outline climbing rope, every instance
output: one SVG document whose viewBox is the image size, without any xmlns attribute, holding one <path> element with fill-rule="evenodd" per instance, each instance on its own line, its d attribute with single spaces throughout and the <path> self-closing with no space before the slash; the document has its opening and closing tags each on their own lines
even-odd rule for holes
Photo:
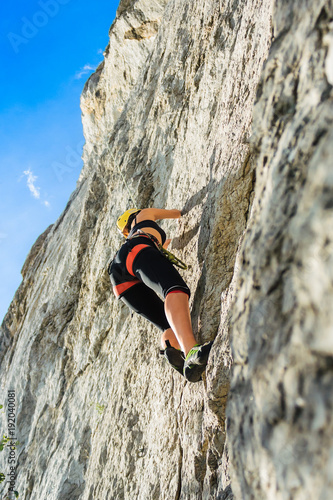
<svg viewBox="0 0 333 500">
<path fill-rule="evenodd" d="M 111 152 L 111 156 L 113 160 L 114 164 L 116 164 L 118 170 L 120 174 L 122 181 L 128 192 L 129 196 L 129 201 L 132 202 L 133 206 L 136 206 L 136 204 L 133 196 L 126 180 L 123 173 L 118 164 L 115 160 L 113 155 Z"/>
<path fill-rule="evenodd" d="M 144 233 L 142 230 L 138 230 L 150 238 L 165 257 L 174 265 L 180 268 L 180 269 L 187 270 L 188 266 L 182 261 L 172 253 L 166 249 L 157 241 L 147 233 Z M 123 183 L 127 190 L 129 194 L 130 199 L 135 207 L 136 204 L 124 175 L 120 168 L 119 164 L 115 160 L 113 155 L 111 152 L 111 157 L 116 165 L 122 179 Z"/>
</svg>

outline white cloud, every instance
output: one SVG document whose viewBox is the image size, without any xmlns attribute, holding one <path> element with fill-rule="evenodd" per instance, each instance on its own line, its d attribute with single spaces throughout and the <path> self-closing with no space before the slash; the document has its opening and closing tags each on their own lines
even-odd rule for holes
<svg viewBox="0 0 333 500">
<path fill-rule="evenodd" d="M 37 176 L 33 175 L 32 171 L 29 169 L 23 172 L 23 174 L 27 176 L 27 185 L 30 191 L 35 198 L 38 199 L 40 198 L 40 188 L 35 186 L 35 181 L 37 180 Z"/>
<path fill-rule="evenodd" d="M 40 187 L 36 186 L 36 181 L 38 177 L 34 175 L 30 168 L 26 169 L 28 170 L 25 170 L 19 180 L 21 180 L 25 175 L 27 178 L 27 185 L 30 191 L 34 198 L 39 199 L 40 199 Z M 49 209 L 50 205 L 49 201 L 45 200 L 41 203 Z M 0 239 L 1 237 L 1 232 L 0 234 Z"/>
<path fill-rule="evenodd" d="M 80 71 L 76 73 L 75 78 L 76 79 L 80 79 L 85 75 L 89 73 L 91 71 L 95 71 L 95 70 L 97 66 L 93 66 L 89 64 L 86 64 Z"/>
</svg>

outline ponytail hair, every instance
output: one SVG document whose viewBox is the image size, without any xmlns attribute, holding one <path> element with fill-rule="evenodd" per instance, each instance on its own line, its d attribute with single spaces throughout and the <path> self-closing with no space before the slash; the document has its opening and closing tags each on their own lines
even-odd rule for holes
<svg viewBox="0 0 333 500">
<path fill-rule="evenodd" d="M 124 231 L 127 230 L 129 234 L 131 227 L 133 221 L 141 211 L 142 210 L 139 210 L 130 215 L 127 223 L 124 229 Z"/>
</svg>

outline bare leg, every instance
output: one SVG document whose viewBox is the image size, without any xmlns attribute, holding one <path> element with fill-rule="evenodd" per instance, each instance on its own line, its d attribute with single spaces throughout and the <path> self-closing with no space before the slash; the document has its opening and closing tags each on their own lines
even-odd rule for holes
<svg viewBox="0 0 333 500">
<path fill-rule="evenodd" d="M 183 351 L 186 355 L 197 342 L 193 334 L 188 301 L 189 301 L 188 295 L 184 293 L 179 293 L 173 294 L 167 294 L 164 305 L 167 319 Z"/>
<path fill-rule="evenodd" d="M 180 346 L 176 337 L 172 329 L 170 328 L 166 330 L 165 330 L 162 335 L 161 338 L 161 345 L 162 349 L 166 349 L 166 345 L 165 341 L 167 340 L 169 341 L 171 346 L 177 349 L 180 349 L 181 351 L 181 346 Z"/>
</svg>

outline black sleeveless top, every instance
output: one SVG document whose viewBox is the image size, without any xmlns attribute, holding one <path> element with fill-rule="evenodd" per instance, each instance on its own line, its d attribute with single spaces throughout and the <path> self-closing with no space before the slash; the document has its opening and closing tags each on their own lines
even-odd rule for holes
<svg viewBox="0 0 333 500">
<path fill-rule="evenodd" d="M 139 231 L 137 230 L 146 227 L 150 227 L 158 231 L 161 236 L 162 241 L 162 245 L 165 243 L 166 239 L 166 234 L 162 228 L 154 221 L 150 220 L 145 220 L 138 223 L 136 223 L 129 233 L 128 238 L 131 238 L 135 232 Z"/>
</svg>

